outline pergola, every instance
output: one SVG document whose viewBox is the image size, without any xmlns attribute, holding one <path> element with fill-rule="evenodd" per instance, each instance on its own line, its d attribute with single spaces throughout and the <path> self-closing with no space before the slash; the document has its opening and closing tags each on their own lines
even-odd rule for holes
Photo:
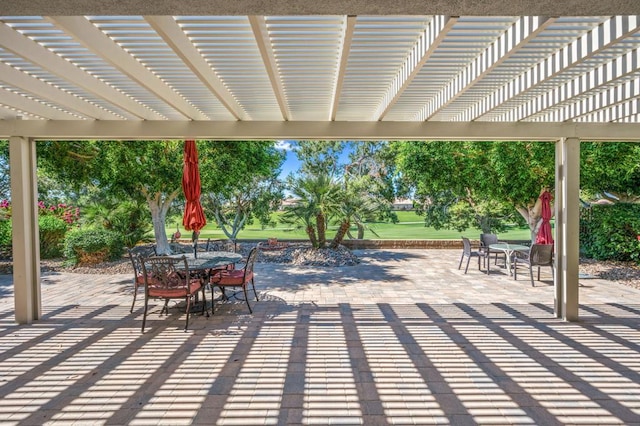
<svg viewBox="0 0 640 426">
<path fill-rule="evenodd" d="M 244 140 L 248 139 L 529 140 L 553 142 L 556 146 L 556 315 L 569 321 L 578 319 L 578 205 L 580 140 L 640 141 L 640 27 L 640 5 L 626 0 L 533 2 L 505 0 L 467 2 L 429 1 L 388 2 L 383 0 L 267 2 L 254 0 L 218 1 L 205 0 L 177 1 L 30 0 L 3 0 L 0 11 L 0 137 L 9 138 L 12 191 L 15 310 L 18 323 L 31 323 L 41 317 L 35 148 L 38 139 L 145 139 L 194 138 Z"/>
</svg>

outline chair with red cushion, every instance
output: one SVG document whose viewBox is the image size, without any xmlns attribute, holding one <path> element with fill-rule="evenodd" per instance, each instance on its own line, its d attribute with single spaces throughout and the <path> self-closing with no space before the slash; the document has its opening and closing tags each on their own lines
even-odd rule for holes
<svg viewBox="0 0 640 426">
<path fill-rule="evenodd" d="M 134 286 L 133 297 L 133 301 L 131 307 L 130 312 L 133 312 L 139 288 L 144 288 L 144 283 L 143 266 L 140 260 L 142 256 L 143 258 L 151 254 L 149 251 L 136 253 L 136 249 L 127 249 L 130 260 L 133 267 L 134 277 L 133 282 Z M 155 253 L 155 246 L 153 250 Z"/>
<path fill-rule="evenodd" d="M 185 256 L 178 258 L 163 256 L 156 256 L 142 259 L 141 259 L 145 288 L 145 303 L 142 326 L 142 332 L 144 332 L 148 307 L 148 301 L 152 298 L 166 300 L 160 314 L 161 316 L 164 311 L 168 314 L 168 303 L 170 299 L 185 299 L 186 303 L 186 317 L 185 332 L 188 327 L 191 304 L 192 299 L 196 296 L 198 291 L 202 290 L 202 314 L 204 314 L 206 306 L 206 301 L 204 287 L 200 279 L 190 277 L 187 260 Z"/>
<path fill-rule="evenodd" d="M 254 279 L 254 266 L 259 250 L 260 244 L 251 250 L 243 269 L 215 269 L 211 271 L 209 283 L 210 282 L 212 297 L 212 309 L 213 311 L 214 289 L 216 286 L 222 291 L 223 298 L 227 299 L 225 289 L 229 287 L 241 287 L 244 294 L 244 298 L 251 314 L 252 310 L 248 296 L 247 287 L 250 282 L 257 302 L 259 299 L 255 288 Z"/>
</svg>

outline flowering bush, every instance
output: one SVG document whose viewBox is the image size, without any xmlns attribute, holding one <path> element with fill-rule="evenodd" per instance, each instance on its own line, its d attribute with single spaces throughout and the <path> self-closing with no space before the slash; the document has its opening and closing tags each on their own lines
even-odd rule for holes
<svg viewBox="0 0 640 426">
<path fill-rule="evenodd" d="M 42 201 L 38 201 L 39 213 L 40 216 L 52 215 L 58 217 L 66 222 L 67 224 L 72 225 L 78 222 L 80 213 L 79 208 L 75 207 L 69 206 L 63 203 L 59 203 L 56 205 L 52 205 L 48 206 Z"/>
<path fill-rule="evenodd" d="M 48 258 L 61 256 L 65 234 L 70 229 L 78 222 L 80 213 L 79 208 L 60 203 L 51 205 L 46 205 L 42 200 L 37 203 L 38 209 L 38 215 L 40 242 L 40 250 L 42 258 Z M 11 203 L 5 199 L 0 201 L 0 252 L 5 253 L 10 253 L 12 244 L 11 235 L 11 224 L 12 210 Z"/>
</svg>

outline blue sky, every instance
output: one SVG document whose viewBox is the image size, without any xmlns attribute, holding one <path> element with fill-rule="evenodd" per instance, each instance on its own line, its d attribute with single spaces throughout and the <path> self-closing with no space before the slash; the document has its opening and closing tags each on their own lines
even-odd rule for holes
<svg viewBox="0 0 640 426">
<path fill-rule="evenodd" d="M 282 167 L 282 171 L 279 178 L 283 179 L 291 173 L 296 171 L 299 169 L 300 163 L 295 155 L 292 151 L 291 143 L 295 141 L 285 140 L 278 140 L 276 147 L 286 153 L 286 159 Z"/>
</svg>

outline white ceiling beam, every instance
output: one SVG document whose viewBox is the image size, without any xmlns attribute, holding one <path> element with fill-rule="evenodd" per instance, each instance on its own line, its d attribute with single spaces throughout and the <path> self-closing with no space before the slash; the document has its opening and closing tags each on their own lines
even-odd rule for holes
<svg viewBox="0 0 640 426">
<path fill-rule="evenodd" d="M 122 118 L 114 114 L 80 98 L 43 81 L 4 63 L 0 62 L 0 81 L 3 81 L 10 85 L 21 89 L 29 93 L 37 94 L 37 97 L 42 98 L 74 111 L 80 115 L 95 119 L 112 120 Z"/>
<path fill-rule="evenodd" d="M 577 102 L 564 107 L 559 113 L 558 111 L 556 117 L 568 117 L 564 120 L 553 120 L 556 121 L 592 121 L 594 114 L 601 110 L 607 109 L 640 97 L 640 77 L 626 81 L 622 84 L 594 94 L 588 97 L 584 97 Z"/>
<path fill-rule="evenodd" d="M 0 105 L 2 105 L 39 117 L 52 120 L 78 120 L 78 116 L 67 113 L 58 109 L 22 95 L 13 92 L 4 88 L 0 88 Z"/>
<path fill-rule="evenodd" d="M 57 16 L 48 18 L 54 25 L 58 26 L 84 46 L 122 72 L 137 83 L 165 102 L 188 119 L 195 120 L 209 120 L 207 116 L 182 97 L 157 76 L 131 55 L 106 34 L 84 17 L 74 16 Z"/>
<path fill-rule="evenodd" d="M 550 56 L 475 104 L 459 115 L 459 121 L 473 121 L 490 114 L 494 109 L 507 101 L 522 95 L 533 89 L 546 80 L 573 68 L 628 36 L 637 26 L 637 16 L 614 16 L 554 53 Z M 494 114 L 497 121 L 502 121 L 507 114 Z"/>
<path fill-rule="evenodd" d="M 562 106 L 575 103 L 577 99 L 583 99 L 589 92 L 598 93 L 611 86 L 617 81 L 623 81 L 637 73 L 639 69 L 638 62 L 640 58 L 640 49 L 635 49 L 611 61 L 601 65 L 578 77 L 564 84 L 521 105 L 517 109 L 512 111 L 511 121 L 544 119 L 544 117 L 557 117 L 557 121 L 565 121 L 574 117 L 564 116 L 565 110 Z"/>
<path fill-rule="evenodd" d="M 338 61 L 338 65 L 336 70 L 335 85 L 333 92 L 333 100 L 330 114 L 330 118 L 333 122 L 336 118 L 339 104 L 347 66 L 350 51 L 357 18 L 354 16 L 347 16 L 343 29 L 342 44 L 339 54 Z"/>
<path fill-rule="evenodd" d="M 246 112 L 229 91 L 197 49 L 172 16 L 145 16 L 144 18 L 191 70 L 228 110 L 237 120 L 246 120 L 250 119 Z"/>
<path fill-rule="evenodd" d="M 198 139 L 219 140 L 333 139 L 338 140 L 522 140 L 555 141 L 562 137 L 574 137 L 586 140 L 640 141 L 640 124 L 620 123 L 535 123 L 530 122 L 510 123 L 477 122 L 467 123 L 437 122 L 406 122 L 378 121 L 374 122 L 314 121 L 263 122 L 259 121 L 220 121 L 215 122 L 195 121 L 141 121 L 35 120 L 0 120 L 0 137 L 20 136 L 41 139 L 137 139 L 141 140 L 194 138 Z"/>
<path fill-rule="evenodd" d="M 595 122 L 596 120 L 604 122 L 613 122 L 622 121 L 629 117 L 637 115 L 640 111 L 640 97 L 636 97 L 636 98 L 616 103 L 605 108 L 601 108 L 583 116 L 579 119 L 574 121 L 583 123 L 590 122 Z"/>
<path fill-rule="evenodd" d="M 449 17 L 436 15 L 427 25 L 405 59 L 398 72 L 392 81 L 381 101 L 372 120 L 382 120 L 395 104 L 419 72 L 423 66 L 457 21 L 458 17 Z"/>
<path fill-rule="evenodd" d="M 272 45 L 264 16 L 254 16 L 248 16 L 249 21 L 267 73 L 269 77 L 274 94 L 279 106 L 283 119 L 287 122 L 291 117 L 291 113 L 287 104 L 287 99 L 283 84 L 280 76 L 276 57 Z"/>
<path fill-rule="evenodd" d="M 161 120 L 165 117 L 147 108 L 141 104 L 100 80 L 82 70 L 66 60 L 27 37 L 19 33 L 4 23 L 0 23 L 0 46 L 9 51 L 66 80 L 126 111 L 139 118 L 149 120 Z"/>
<path fill-rule="evenodd" d="M 424 120 L 428 120 L 453 102 L 471 88 L 484 77 L 516 53 L 531 40 L 550 25 L 555 22 L 556 18 L 532 16 L 520 17 L 520 18 L 495 41 L 444 86 L 431 102 L 425 105 L 418 117 Z"/>
<path fill-rule="evenodd" d="M 531 100 L 514 111 L 514 121 L 526 119 L 531 120 L 567 121 L 598 109 L 610 107 L 616 98 L 620 102 L 638 95 L 638 78 L 631 80 L 627 79 L 639 72 L 640 48 L 626 53 L 611 61 L 601 65 L 578 77 L 550 91 Z M 613 87 L 616 81 L 622 81 L 623 83 Z M 594 99 L 605 102 L 594 102 Z M 631 86 L 629 82 L 636 82 Z M 588 105 L 588 109 L 583 108 Z"/>
</svg>

